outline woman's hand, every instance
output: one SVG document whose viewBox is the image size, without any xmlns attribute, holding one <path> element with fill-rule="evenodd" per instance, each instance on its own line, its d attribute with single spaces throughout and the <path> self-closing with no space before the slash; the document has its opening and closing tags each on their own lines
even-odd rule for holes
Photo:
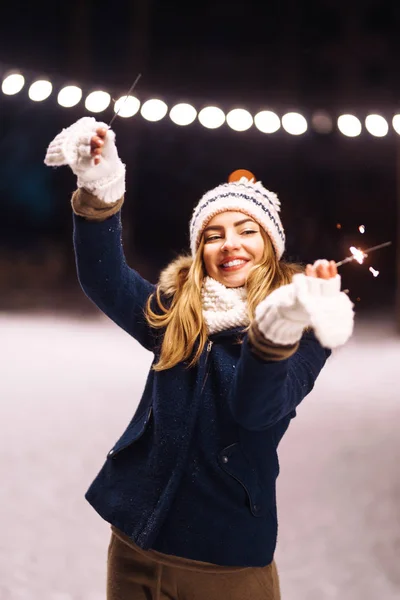
<svg viewBox="0 0 400 600">
<path fill-rule="evenodd" d="M 256 307 L 255 318 L 259 329 L 266 339 L 280 345 L 291 345 L 299 340 L 305 328 L 310 327 L 314 330 L 316 337 L 324 347 L 335 348 L 345 343 L 352 334 L 354 317 L 353 305 L 347 295 L 340 291 L 341 279 L 337 272 L 337 267 L 333 261 L 320 260 L 311 265 L 307 265 L 306 272 L 294 275 L 292 283 L 281 287 L 275 290 L 263 301 Z"/>
<path fill-rule="evenodd" d="M 69 165 L 71 169 L 78 178 L 78 187 L 83 188 L 107 204 L 116 202 L 122 197 L 125 191 L 125 166 L 119 157 L 115 142 L 115 134 L 105 123 L 96 121 L 93 117 L 83 117 L 56 136 L 47 149 L 45 160 L 45 164 L 49 166 L 56 166 Z"/>
<path fill-rule="evenodd" d="M 100 155 L 102 154 L 104 143 L 107 133 L 107 128 L 99 127 L 96 131 L 96 135 L 92 137 L 90 141 L 91 151 L 91 157 L 95 157 L 94 164 L 97 165 L 100 163 Z"/>
<path fill-rule="evenodd" d="M 315 261 L 313 265 L 309 264 L 306 267 L 305 274 L 310 277 L 315 277 L 323 279 L 331 279 L 335 277 L 338 273 L 336 265 L 334 261 L 329 261 L 320 259 L 320 260 Z"/>
</svg>

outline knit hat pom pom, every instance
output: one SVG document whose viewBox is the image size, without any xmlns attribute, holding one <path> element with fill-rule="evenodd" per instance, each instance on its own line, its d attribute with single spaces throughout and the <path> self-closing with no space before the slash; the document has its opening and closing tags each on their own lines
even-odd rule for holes
<svg viewBox="0 0 400 600">
<path fill-rule="evenodd" d="M 240 169 L 236 170 L 230 174 L 228 179 L 228 183 L 239 181 L 243 178 L 244 178 L 251 182 L 251 181 L 255 183 L 257 181 L 253 173 L 245 169 Z"/>
<path fill-rule="evenodd" d="M 277 212 L 281 211 L 280 210 L 280 202 L 278 197 L 275 193 L 265 189 L 259 181 L 255 178 L 254 174 L 249 171 L 245 169 L 238 169 L 231 173 L 228 179 L 228 183 L 233 183 L 237 182 L 245 185 L 249 183 L 253 185 L 257 189 L 263 192 L 267 193 L 268 198 L 271 203 L 274 207 Z"/>
</svg>

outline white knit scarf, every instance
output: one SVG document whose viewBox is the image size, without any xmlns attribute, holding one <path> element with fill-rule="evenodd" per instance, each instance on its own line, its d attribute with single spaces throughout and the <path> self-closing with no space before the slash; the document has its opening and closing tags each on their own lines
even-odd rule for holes
<svg viewBox="0 0 400 600">
<path fill-rule="evenodd" d="M 210 335 L 231 328 L 241 326 L 247 326 L 249 322 L 247 311 L 246 291 L 245 287 L 229 288 L 212 278 L 207 276 L 204 280 L 201 292 L 204 318 Z"/>
</svg>

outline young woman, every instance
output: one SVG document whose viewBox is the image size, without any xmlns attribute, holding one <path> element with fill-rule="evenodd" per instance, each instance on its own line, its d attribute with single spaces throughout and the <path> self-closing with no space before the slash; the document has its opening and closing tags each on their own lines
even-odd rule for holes
<svg viewBox="0 0 400 600">
<path fill-rule="evenodd" d="M 332 348 L 346 342 L 353 329 L 353 305 L 340 288 L 340 278 L 333 262 L 319 261 L 302 273 L 299 267 L 281 261 L 286 239 L 279 215 L 280 200 L 247 172 L 206 193 L 194 209 L 190 225 L 191 254 L 177 259 L 162 274 L 156 287 L 127 266 L 122 249 L 120 211 L 125 190 L 125 168 L 117 154 L 114 132 L 87 116 L 59 134 L 48 147 L 45 164 L 56 166 L 67 163 L 78 177 L 78 189 L 73 196 L 74 240 L 79 280 L 85 293 L 101 310 L 155 355 L 138 409 L 85 495 L 88 501 L 113 528 L 108 556 L 107 600 L 159 599 L 202 600 L 280 599 L 279 584 L 274 559 L 277 533 L 276 480 L 279 471 L 277 448 L 300 402 L 310 391 Z"/>
</svg>

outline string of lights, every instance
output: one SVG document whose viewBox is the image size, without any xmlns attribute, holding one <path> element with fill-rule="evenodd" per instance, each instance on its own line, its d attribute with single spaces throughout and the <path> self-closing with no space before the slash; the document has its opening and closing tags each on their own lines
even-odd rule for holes
<svg viewBox="0 0 400 600">
<path fill-rule="evenodd" d="M 188 126 L 197 119 L 206 129 L 217 129 L 226 123 L 230 128 L 238 132 L 247 131 L 254 125 L 261 133 L 272 134 L 281 129 L 294 136 L 302 135 L 311 127 L 319 133 L 330 134 L 336 127 L 333 119 L 326 111 L 318 111 L 311 117 L 310 122 L 299 112 L 289 112 L 281 116 L 270 110 L 262 110 L 254 115 L 244 108 L 235 108 L 226 113 L 220 107 L 209 105 L 198 111 L 192 104 L 180 103 L 168 107 L 165 101 L 158 98 L 150 98 L 143 102 L 135 95 L 122 96 L 114 100 L 109 92 L 100 89 L 89 92 L 85 97 L 82 88 L 77 85 L 54 86 L 47 78 L 36 78 L 28 84 L 22 72 L 13 70 L 3 74 L 1 89 L 2 93 L 9 96 L 17 95 L 27 86 L 29 99 L 35 102 L 42 102 L 57 92 L 57 103 L 66 109 L 76 106 L 83 101 L 86 110 L 92 113 L 103 113 L 113 104 L 112 109 L 122 118 L 131 118 L 139 113 L 146 120 L 156 122 L 165 118 L 168 113 L 171 121 L 180 126 Z M 363 133 L 363 125 L 361 119 L 352 114 L 341 114 L 336 121 L 337 130 L 346 137 L 357 137 Z M 379 114 L 368 114 L 364 121 L 365 130 L 374 137 L 384 137 L 389 133 L 390 127 L 387 119 Z M 400 136 L 400 114 L 394 114 L 391 120 L 392 129 Z"/>
</svg>

